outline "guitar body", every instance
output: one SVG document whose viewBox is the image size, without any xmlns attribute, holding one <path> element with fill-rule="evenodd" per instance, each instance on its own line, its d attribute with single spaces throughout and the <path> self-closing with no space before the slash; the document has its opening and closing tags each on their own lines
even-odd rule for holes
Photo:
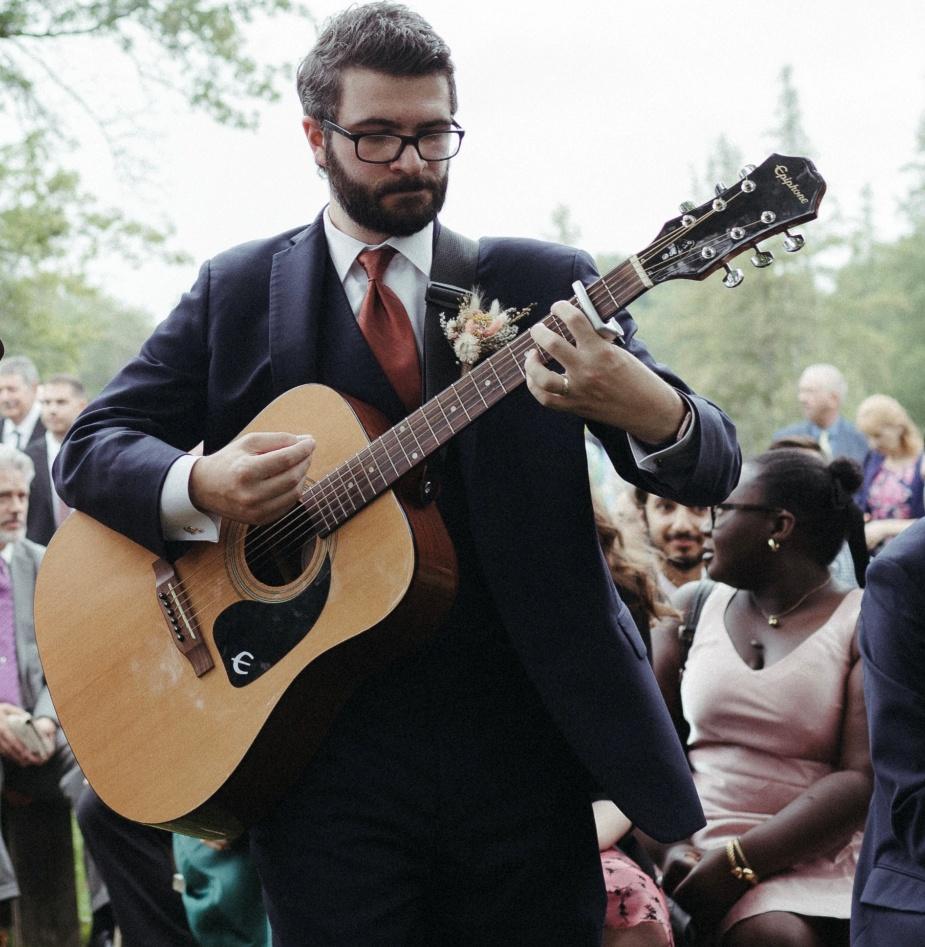
<svg viewBox="0 0 925 947">
<path fill-rule="evenodd" d="M 39 575 L 36 596 L 36 631 L 46 676 L 64 732 L 90 784 L 107 805 L 128 819 L 204 837 L 233 836 L 261 815 L 294 781 L 352 690 L 366 676 L 420 645 L 445 615 L 456 589 L 455 555 L 436 507 L 407 504 L 389 489 L 328 536 L 316 538 L 280 565 L 260 554 L 266 542 L 244 543 L 251 528 L 225 521 L 219 543 L 196 543 L 173 565 L 182 589 L 184 623 L 193 615 L 193 629 L 213 666 L 198 674 L 191 659 L 180 650 L 156 596 L 155 555 L 78 511 L 68 518 L 52 540 Z M 318 442 L 308 477 L 317 481 L 389 426 L 375 411 L 320 385 L 306 385 L 284 394 L 261 412 L 245 430 L 312 433 Z"/>
</svg>

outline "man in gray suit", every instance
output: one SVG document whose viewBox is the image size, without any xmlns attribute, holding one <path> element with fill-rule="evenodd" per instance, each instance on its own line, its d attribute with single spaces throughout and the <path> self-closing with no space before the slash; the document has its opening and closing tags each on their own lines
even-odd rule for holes
<svg viewBox="0 0 925 947">
<path fill-rule="evenodd" d="M 73 807 L 84 790 L 86 783 L 60 728 L 42 670 L 35 637 L 33 603 L 36 577 L 45 548 L 25 539 L 29 489 L 35 470 L 30 457 L 8 445 L 0 445 L 0 785 L 39 803 L 67 798 Z M 19 896 L 19 890 L 6 846 L 0 837 L 0 902 Z M 108 903 L 108 895 L 92 864 L 87 867 L 94 911 Z"/>
</svg>

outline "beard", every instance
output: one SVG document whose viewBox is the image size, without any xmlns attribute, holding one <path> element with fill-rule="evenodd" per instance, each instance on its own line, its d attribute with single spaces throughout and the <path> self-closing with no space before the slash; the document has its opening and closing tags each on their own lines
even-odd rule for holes
<svg viewBox="0 0 925 947">
<path fill-rule="evenodd" d="M 353 180 L 336 157 L 332 149 L 328 149 L 326 169 L 330 186 L 340 205 L 350 218 L 364 229 L 394 236 L 409 236 L 419 231 L 432 222 L 443 207 L 448 185 L 448 167 L 440 177 L 420 175 L 406 176 L 369 186 Z M 405 197 L 394 201 L 391 208 L 384 206 L 382 199 L 388 195 L 405 193 Z"/>
<path fill-rule="evenodd" d="M 695 555 L 679 557 L 670 557 L 666 556 L 666 560 L 669 564 L 678 569 L 685 572 L 693 569 L 698 565 L 702 563 L 703 557 L 701 552 Z"/>
<path fill-rule="evenodd" d="M 12 544 L 24 540 L 26 531 L 25 525 L 14 529 L 4 529 L 0 528 L 0 546 L 4 546 L 8 544 Z"/>
</svg>

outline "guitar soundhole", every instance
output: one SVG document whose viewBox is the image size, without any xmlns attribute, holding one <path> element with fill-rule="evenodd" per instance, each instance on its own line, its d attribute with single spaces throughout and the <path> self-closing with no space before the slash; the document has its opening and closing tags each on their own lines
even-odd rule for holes
<svg viewBox="0 0 925 947">
<path fill-rule="evenodd" d="M 248 568 L 257 580 L 268 586 L 275 587 L 285 586 L 297 580 L 311 561 L 318 541 L 317 537 L 305 538 L 303 530 L 287 525 L 285 516 L 281 521 L 271 524 L 249 528 L 244 543 L 244 555 Z"/>
</svg>

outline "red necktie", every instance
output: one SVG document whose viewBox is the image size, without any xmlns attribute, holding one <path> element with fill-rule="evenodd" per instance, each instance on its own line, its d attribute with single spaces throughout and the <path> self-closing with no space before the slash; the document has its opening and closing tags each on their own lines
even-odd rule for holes
<svg viewBox="0 0 925 947">
<path fill-rule="evenodd" d="M 394 389 L 409 412 L 421 404 L 421 369 L 415 337 L 408 314 L 397 295 L 381 280 L 391 259 L 397 251 L 394 247 L 387 246 L 372 250 L 365 250 L 358 255 L 357 260 L 366 272 L 369 281 L 366 294 L 361 304 L 358 316 L 358 323 L 365 338 Z"/>
</svg>

